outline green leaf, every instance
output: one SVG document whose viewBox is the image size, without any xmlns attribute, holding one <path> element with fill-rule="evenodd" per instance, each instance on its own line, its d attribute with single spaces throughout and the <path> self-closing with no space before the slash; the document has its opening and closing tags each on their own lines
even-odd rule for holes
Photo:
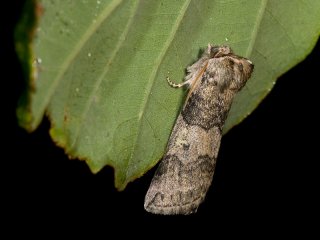
<svg viewBox="0 0 320 240">
<path fill-rule="evenodd" d="M 24 108 L 30 117 L 21 121 L 25 128 L 32 130 L 38 126 L 46 112 L 52 124 L 50 133 L 55 142 L 60 146 L 72 157 L 86 160 L 92 171 L 96 172 L 106 165 L 112 165 L 115 170 L 115 184 L 118 189 L 123 190 L 127 183 L 142 175 L 149 169 L 156 164 L 163 154 L 170 133 L 186 93 L 183 89 L 176 90 L 170 87 L 165 80 L 167 76 L 176 81 L 182 80 L 185 74 L 185 68 L 197 59 L 199 51 L 209 43 L 230 45 L 237 54 L 250 58 L 255 65 L 254 74 L 246 86 L 236 98 L 226 124 L 225 132 L 246 117 L 270 91 L 277 77 L 305 58 L 317 41 L 320 31 L 320 1 L 308 0 L 259 0 L 228 1 L 224 0 L 175 1 L 171 0 L 125 1 L 118 0 L 76 1 L 57 0 L 53 1 L 42 1 L 44 12 L 34 42 L 34 52 L 38 68 L 38 78 L 35 83 L 35 92 L 30 92 L 29 104 Z"/>
<path fill-rule="evenodd" d="M 35 34 L 36 26 L 38 24 L 38 20 L 42 12 L 42 8 L 37 2 L 36 0 L 28 0 L 25 4 L 24 9 L 24 13 L 21 18 L 15 29 L 15 43 L 16 51 L 21 62 L 21 65 L 25 75 L 25 90 L 19 101 L 19 106 L 17 110 L 17 114 L 19 121 L 20 125 L 24 127 L 29 130 L 33 130 L 28 126 L 32 121 L 32 109 L 30 109 L 30 103 L 33 92 L 35 88 L 35 80 L 37 71 L 36 66 L 33 61 L 34 58 L 32 46 L 32 42 Z"/>
</svg>

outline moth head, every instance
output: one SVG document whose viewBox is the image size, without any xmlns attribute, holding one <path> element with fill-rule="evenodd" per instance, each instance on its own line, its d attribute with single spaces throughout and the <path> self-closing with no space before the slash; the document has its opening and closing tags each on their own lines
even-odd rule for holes
<svg viewBox="0 0 320 240">
<path fill-rule="evenodd" d="M 233 54 L 233 52 L 231 48 L 227 46 L 217 46 L 209 44 L 208 43 L 207 53 L 210 57 L 211 58 L 215 58 L 222 57 L 228 55 Z"/>
<path fill-rule="evenodd" d="M 233 81 L 231 81 L 230 85 L 230 89 L 236 91 L 236 92 L 242 89 L 242 88 L 250 77 L 252 73 L 254 66 L 252 62 L 246 58 L 238 57 L 233 56 L 233 60 L 229 59 L 230 62 L 230 60 L 234 63 L 232 64 L 233 68 Z"/>
</svg>

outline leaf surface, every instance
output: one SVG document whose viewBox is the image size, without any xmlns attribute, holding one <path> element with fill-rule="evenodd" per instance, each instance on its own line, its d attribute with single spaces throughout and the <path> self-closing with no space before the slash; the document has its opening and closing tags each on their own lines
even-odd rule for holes
<svg viewBox="0 0 320 240">
<path fill-rule="evenodd" d="M 170 0 L 126 1 L 119 0 L 75 1 L 58 0 L 52 1 L 42 1 L 44 12 L 37 30 L 37 36 L 34 41 L 34 60 L 38 67 L 35 83 L 35 91 L 30 91 L 29 101 L 24 112 L 30 117 L 26 118 L 20 115 L 21 123 L 26 129 L 34 130 L 42 120 L 44 113 L 48 115 L 52 124 L 50 133 L 55 142 L 64 149 L 72 157 L 86 160 L 91 170 L 95 173 L 107 164 L 115 168 L 115 185 L 120 190 L 124 189 L 127 183 L 142 175 L 161 159 L 172 128 L 186 93 L 185 89 L 176 90 L 170 87 L 165 80 L 167 76 L 176 81 L 181 81 L 185 75 L 185 68 L 198 59 L 199 51 L 209 43 L 230 45 L 236 54 L 248 57 L 255 65 L 254 75 L 236 98 L 226 123 L 225 132 L 246 117 L 270 91 L 277 77 L 305 58 L 317 41 L 320 31 L 320 2 L 311 0 L 300 1 L 254 0 L 229 1 L 225 0 L 194 0 L 174 1 Z"/>
</svg>

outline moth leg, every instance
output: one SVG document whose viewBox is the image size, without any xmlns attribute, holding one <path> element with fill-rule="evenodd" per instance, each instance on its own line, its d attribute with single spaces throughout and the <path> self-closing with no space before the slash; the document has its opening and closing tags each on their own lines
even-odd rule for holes
<svg viewBox="0 0 320 240">
<path fill-rule="evenodd" d="M 175 88 L 179 88 L 185 85 L 186 85 L 190 86 L 191 84 L 191 80 L 193 79 L 190 79 L 182 83 L 178 84 L 175 83 L 171 81 L 169 77 L 166 78 L 166 79 L 170 86 Z"/>
</svg>

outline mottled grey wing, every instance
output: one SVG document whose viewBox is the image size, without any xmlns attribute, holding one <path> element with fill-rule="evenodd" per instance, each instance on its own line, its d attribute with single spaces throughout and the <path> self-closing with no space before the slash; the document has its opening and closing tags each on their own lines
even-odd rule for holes
<svg viewBox="0 0 320 240">
<path fill-rule="evenodd" d="M 164 156 L 155 174 L 145 198 L 145 209 L 150 212 L 158 214 L 189 214 L 195 212 L 200 204 L 204 199 L 212 180 L 217 156 L 220 145 L 223 126 L 231 106 L 234 95 L 242 88 L 250 76 L 253 69 L 252 63 L 248 60 L 232 54 L 230 48 L 224 47 L 216 48 L 212 58 L 207 61 L 207 57 L 202 58 L 196 63 L 188 68 L 189 74 L 187 78 L 190 82 L 191 88 L 185 104 L 176 122 L 168 143 L 167 152 Z M 212 53 L 212 48 L 210 45 L 207 52 Z M 226 53 L 225 57 L 222 53 Z"/>
<path fill-rule="evenodd" d="M 195 212 L 200 204 L 204 199 L 212 180 L 214 172 L 215 164 L 221 138 L 221 131 L 217 126 L 205 131 L 202 127 L 192 125 L 187 125 L 181 114 L 178 118 L 169 141 L 168 147 L 168 151 L 160 163 L 145 198 L 145 209 L 150 212 L 158 214 L 189 214 Z"/>
</svg>

